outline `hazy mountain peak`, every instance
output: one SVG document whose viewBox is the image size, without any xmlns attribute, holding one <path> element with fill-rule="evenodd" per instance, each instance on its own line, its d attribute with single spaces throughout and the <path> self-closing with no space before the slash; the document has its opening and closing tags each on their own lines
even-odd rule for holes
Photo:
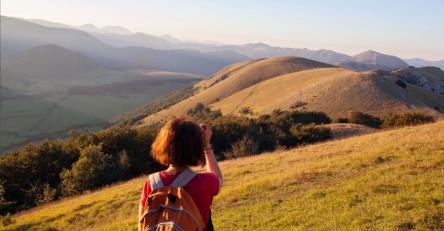
<svg viewBox="0 0 444 231">
<path fill-rule="evenodd" d="M 175 43 L 179 43 L 182 41 L 168 34 L 163 34 L 165 35 L 161 35 L 160 37 L 165 40 L 169 42 Z"/>
<path fill-rule="evenodd" d="M 79 28 L 91 30 L 99 30 L 99 28 L 93 24 L 85 24 L 81 26 L 79 26 Z"/>
<path fill-rule="evenodd" d="M 370 65 L 374 65 L 379 68 L 378 66 L 382 67 L 386 67 L 389 69 L 395 69 L 399 68 L 408 67 L 408 64 L 401 59 L 395 56 L 385 54 L 372 50 L 367 50 L 352 57 L 352 61 L 364 64 Z"/>
<path fill-rule="evenodd" d="M 255 47 L 263 47 L 270 48 L 271 46 L 267 44 L 262 42 L 257 42 L 259 43 L 248 43 L 247 45 Z"/>
<path fill-rule="evenodd" d="M 131 34 L 133 33 L 129 30 L 123 27 L 119 26 L 108 26 L 101 29 L 103 30 L 103 31 L 107 33 L 112 33 L 126 35 Z"/>
</svg>

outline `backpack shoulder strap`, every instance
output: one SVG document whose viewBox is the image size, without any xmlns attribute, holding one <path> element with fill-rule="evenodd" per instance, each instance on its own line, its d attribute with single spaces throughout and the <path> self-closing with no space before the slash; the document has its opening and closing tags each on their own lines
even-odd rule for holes
<svg viewBox="0 0 444 231">
<path fill-rule="evenodd" d="M 158 189 L 164 186 L 164 185 L 160 177 L 160 172 L 155 172 L 157 173 L 150 174 L 149 177 L 149 184 L 150 182 L 151 191 L 157 190 Z"/>
<path fill-rule="evenodd" d="M 188 167 L 184 169 L 176 179 L 172 182 L 170 186 L 175 187 L 182 187 L 186 185 L 193 177 L 197 175 L 197 173 L 189 168 Z"/>
</svg>

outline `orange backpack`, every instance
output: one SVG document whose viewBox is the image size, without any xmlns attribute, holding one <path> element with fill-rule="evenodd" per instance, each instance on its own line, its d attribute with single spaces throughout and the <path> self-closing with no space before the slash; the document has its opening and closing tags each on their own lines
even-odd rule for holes
<svg viewBox="0 0 444 231">
<path fill-rule="evenodd" d="M 147 231 L 205 231 L 205 224 L 198 208 L 193 199 L 183 188 L 197 173 L 189 168 L 185 168 L 180 174 L 171 184 L 170 186 L 164 186 L 159 172 L 149 175 L 149 180 L 151 188 L 151 192 L 144 207 L 144 212 L 139 221 L 143 229 Z"/>
</svg>

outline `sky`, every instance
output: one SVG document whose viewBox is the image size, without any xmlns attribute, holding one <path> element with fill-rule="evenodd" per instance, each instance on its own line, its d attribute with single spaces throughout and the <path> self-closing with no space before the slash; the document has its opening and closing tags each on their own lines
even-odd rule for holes
<svg viewBox="0 0 444 231">
<path fill-rule="evenodd" d="M 232 44 L 263 42 L 274 46 L 315 49 L 328 49 L 352 55 L 369 49 L 406 58 L 420 57 L 432 60 L 444 59 L 444 0 L 267 0 L 108 0 L 1 0 L 1 14 L 8 16 L 43 19 L 73 25 L 80 25 L 91 23 L 101 27 L 108 26 L 122 26 L 132 31 L 156 35 L 168 34 L 183 40 L 204 41 L 213 41 Z"/>
</svg>

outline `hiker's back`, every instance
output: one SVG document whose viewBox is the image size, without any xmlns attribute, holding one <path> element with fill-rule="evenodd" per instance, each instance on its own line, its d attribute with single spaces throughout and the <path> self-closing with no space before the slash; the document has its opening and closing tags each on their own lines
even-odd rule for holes
<svg viewBox="0 0 444 231">
<path fill-rule="evenodd" d="M 145 203 L 145 210 L 143 215 L 140 220 L 143 230 L 194 230 L 205 230 L 205 223 L 199 210 L 191 195 L 182 188 L 197 174 L 187 167 L 169 186 L 164 186 L 164 185 L 160 177 L 160 173 L 156 173 L 149 176 L 151 191 Z"/>
</svg>

